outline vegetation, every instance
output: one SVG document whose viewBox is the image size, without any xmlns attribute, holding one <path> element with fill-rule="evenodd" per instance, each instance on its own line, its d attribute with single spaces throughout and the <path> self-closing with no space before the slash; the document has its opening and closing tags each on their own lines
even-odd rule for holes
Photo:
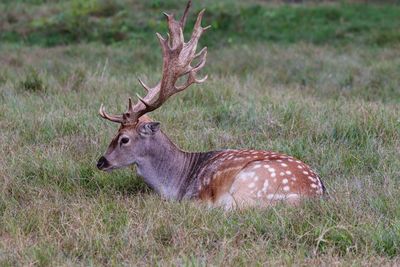
<svg viewBox="0 0 400 267">
<path fill-rule="evenodd" d="M 298 157 L 318 171 L 329 191 L 329 197 L 321 201 L 311 201 L 295 207 L 280 205 L 263 210 L 253 209 L 226 213 L 219 209 L 211 210 L 190 202 L 177 203 L 163 200 L 146 187 L 132 168 L 108 173 L 98 172 L 95 167 L 96 160 L 104 151 L 117 127 L 99 118 L 97 111 L 102 102 L 114 113 L 126 109 L 127 97 L 143 92 L 136 78 L 140 77 L 152 84 L 159 79 L 161 57 L 153 31 L 166 31 L 161 11 L 180 12 L 185 1 L 19 0 L 0 3 L 0 222 L 0 266 L 31 265 L 45 266 L 74 265 L 266 265 L 328 265 L 390 265 L 398 263 L 400 250 L 400 66 L 400 6 L 392 4 L 308 3 L 299 5 L 263 4 L 258 1 L 203 1 L 194 3 L 195 11 L 207 6 L 205 22 L 212 25 L 202 42 L 210 47 L 206 71 L 210 79 L 202 85 L 192 87 L 152 114 L 153 118 L 162 122 L 162 127 L 184 150 L 201 151 L 223 148 L 253 148 L 279 151 Z"/>
</svg>

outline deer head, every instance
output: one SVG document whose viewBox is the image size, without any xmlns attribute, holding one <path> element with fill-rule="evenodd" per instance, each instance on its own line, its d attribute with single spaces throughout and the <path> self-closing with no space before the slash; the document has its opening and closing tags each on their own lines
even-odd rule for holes
<svg viewBox="0 0 400 267">
<path fill-rule="evenodd" d="M 102 104 L 100 108 L 99 113 L 102 118 L 121 124 L 117 134 L 112 141 L 104 155 L 98 160 L 97 167 L 102 170 L 111 170 L 117 168 L 124 167 L 137 162 L 153 153 L 156 153 L 165 146 L 171 145 L 168 139 L 160 130 L 160 123 L 151 121 L 146 114 L 158 108 L 172 95 L 184 90 L 194 83 L 202 83 L 207 79 L 207 75 L 199 80 L 196 76 L 198 71 L 202 69 L 206 62 L 207 49 L 205 46 L 200 52 L 196 53 L 198 41 L 202 34 L 210 26 L 202 28 L 201 23 L 204 10 L 199 13 L 196 20 L 191 38 L 188 42 L 184 42 L 183 31 L 189 10 L 191 5 L 191 1 L 189 1 L 182 17 L 179 21 L 175 20 L 173 15 L 164 13 L 167 19 L 169 32 L 167 38 L 163 38 L 160 34 L 156 34 L 162 49 L 163 60 L 161 81 L 157 83 L 154 87 L 147 86 L 144 82 L 139 79 L 140 83 L 148 93 L 143 98 L 138 95 L 138 101 L 134 106 L 130 97 L 128 104 L 128 110 L 121 115 L 109 115 Z M 187 76 L 186 82 L 181 85 L 177 85 L 178 78 Z M 198 63 L 194 66 L 190 65 L 194 59 L 198 59 Z"/>
</svg>

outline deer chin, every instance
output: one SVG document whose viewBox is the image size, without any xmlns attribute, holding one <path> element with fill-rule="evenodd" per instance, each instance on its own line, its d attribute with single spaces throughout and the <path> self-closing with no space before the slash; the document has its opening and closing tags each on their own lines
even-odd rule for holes
<svg viewBox="0 0 400 267">
<path fill-rule="evenodd" d="M 110 172 L 116 169 L 120 168 L 121 167 L 111 166 L 107 166 L 109 167 L 102 168 L 101 171 Z"/>
</svg>

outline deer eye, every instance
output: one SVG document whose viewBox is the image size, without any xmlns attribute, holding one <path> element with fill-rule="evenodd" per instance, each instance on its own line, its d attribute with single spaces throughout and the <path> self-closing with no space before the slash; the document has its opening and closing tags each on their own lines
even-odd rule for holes
<svg viewBox="0 0 400 267">
<path fill-rule="evenodd" d="M 120 141 L 121 143 L 122 144 L 127 144 L 129 142 L 129 138 L 127 137 L 123 137 L 123 139 L 122 137 Z"/>
</svg>

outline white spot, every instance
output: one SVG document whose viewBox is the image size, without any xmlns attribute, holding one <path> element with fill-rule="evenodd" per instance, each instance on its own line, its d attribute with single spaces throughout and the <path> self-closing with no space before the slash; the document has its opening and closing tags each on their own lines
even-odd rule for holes
<svg viewBox="0 0 400 267">
<path fill-rule="evenodd" d="M 290 178 L 292 179 L 290 180 L 296 181 L 296 177 L 294 176 Z"/>
<path fill-rule="evenodd" d="M 297 163 L 301 163 L 302 162 L 298 160 L 294 161 Z"/>
<path fill-rule="evenodd" d="M 291 175 L 292 174 L 291 171 L 287 171 L 285 172 L 287 175 Z"/>
<path fill-rule="evenodd" d="M 241 172 L 238 176 L 238 178 L 242 180 L 246 180 L 246 179 L 254 177 L 255 173 L 255 172 L 250 171 L 248 172 Z"/>
<path fill-rule="evenodd" d="M 271 172 L 271 177 L 275 177 L 276 175 L 276 173 L 274 171 L 272 174 Z"/>
<path fill-rule="evenodd" d="M 317 179 L 313 178 L 312 176 L 308 176 L 308 180 L 309 179 L 314 182 L 317 182 Z"/>
<path fill-rule="evenodd" d="M 289 166 L 287 164 L 283 163 L 281 163 L 281 166 L 285 167 Z"/>
<path fill-rule="evenodd" d="M 280 159 L 278 159 L 277 162 L 282 162 L 282 160 Z"/>
<path fill-rule="evenodd" d="M 309 173 L 307 171 L 303 171 L 303 174 L 308 175 Z"/>
<path fill-rule="evenodd" d="M 283 179 L 282 182 L 283 184 L 287 184 L 288 183 L 288 179 Z"/>
<path fill-rule="evenodd" d="M 250 188 L 251 188 L 255 187 L 255 183 L 251 183 L 247 186 Z"/>
<path fill-rule="evenodd" d="M 284 172 L 280 172 L 280 175 L 283 176 L 286 174 Z"/>
<path fill-rule="evenodd" d="M 300 165 L 296 166 L 300 169 L 303 169 L 303 166 Z"/>
<path fill-rule="evenodd" d="M 293 162 L 293 159 L 289 158 L 288 159 L 289 162 Z"/>
<path fill-rule="evenodd" d="M 264 192 L 268 192 L 267 191 L 269 184 L 268 180 L 265 180 L 264 182 L 262 191 Z"/>
<path fill-rule="evenodd" d="M 270 168 L 270 165 L 266 164 L 263 166 L 266 168 Z"/>
<path fill-rule="evenodd" d="M 290 187 L 288 186 L 284 186 L 283 189 L 285 191 L 289 191 L 290 189 Z"/>
<path fill-rule="evenodd" d="M 258 181 L 259 179 L 258 175 L 257 177 L 256 175 L 254 178 L 254 181 Z"/>
<path fill-rule="evenodd" d="M 255 164 L 253 168 L 256 169 L 260 168 L 262 166 L 260 164 L 256 164 L 256 166 Z"/>
<path fill-rule="evenodd" d="M 257 197 L 260 198 L 262 197 L 262 191 L 258 191 L 257 193 Z"/>
<path fill-rule="evenodd" d="M 312 183 L 311 186 L 313 188 L 317 188 L 318 186 L 317 185 Z"/>
<path fill-rule="evenodd" d="M 271 172 L 275 172 L 275 169 L 273 168 L 268 168 L 268 171 Z"/>
</svg>

